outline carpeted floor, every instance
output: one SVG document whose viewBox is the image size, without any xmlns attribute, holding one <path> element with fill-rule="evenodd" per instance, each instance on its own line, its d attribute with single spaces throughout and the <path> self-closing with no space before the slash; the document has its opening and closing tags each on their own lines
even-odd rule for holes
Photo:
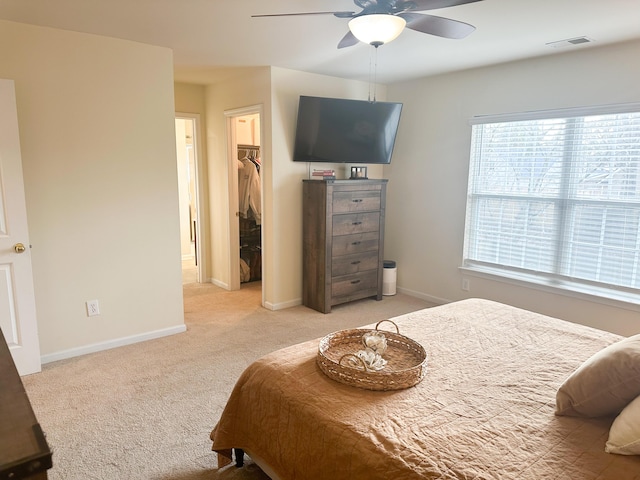
<svg viewBox="0 0 640 480">
<path fill-rule="evenodd" d="M 218 470 L 215 455 L 210 449 L 209 433 L 219 417 L 236 379 L 248 364 L 267 353 L 285 346 L 320 337 L 336 330 L 355 327 L 430 306 L 427 302 L 402 294 L 385 297 L 380 302 L 370 299 L 334 307 L 332 313 L 325 315 L 301 306 L 273 312 L 260 307 L 261 284 L 244 284 L 240 291 L 230 292 L 209 284 L 190 283 L 184 286 L 186 332 L 181 334 L 44 365 L 41 373 L 22 378 L 23 382 L 53 453 L 53 467 L 49 472 L 50 480 L 135 480 L 199 480 L 210 479 L 267 480 L 267 476 L 249 460 L 242 470 L 231 466 Z"/>
</svg>

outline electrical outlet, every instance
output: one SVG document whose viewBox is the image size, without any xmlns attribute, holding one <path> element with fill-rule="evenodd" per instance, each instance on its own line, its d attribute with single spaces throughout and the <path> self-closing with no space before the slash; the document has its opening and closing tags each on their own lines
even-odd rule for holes
<svg viewBox="0 0 640 480">
<path fill-rule="evenodd" d="M 470 284 L 469 279 L 465 278 L 463 278 L 462 281 L 462 290 L 467 292 L 470 291 Z"/>
<path fill-rule="evenodd" d="M 86 302 L 87 314 L 89 316 L 95 316 L 100 314 L 99 305 L 98 300 L 90 300 Z"/>
</svg>

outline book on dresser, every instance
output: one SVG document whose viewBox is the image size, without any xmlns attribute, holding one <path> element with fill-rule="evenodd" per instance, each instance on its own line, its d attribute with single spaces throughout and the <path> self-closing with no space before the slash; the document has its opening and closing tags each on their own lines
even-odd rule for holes
<svg viewBox="0 0 640 480">
<path fill-rule="evenodd" d="M 382 298 L 383 250 L 386 191 L 387 179 L 373 180 L 331 180 L 325 181 L 303 180 L 303 305 L 328 314 L 332 306 L 364 298 L 375 297 L 378 301 Z"/>
</svg>

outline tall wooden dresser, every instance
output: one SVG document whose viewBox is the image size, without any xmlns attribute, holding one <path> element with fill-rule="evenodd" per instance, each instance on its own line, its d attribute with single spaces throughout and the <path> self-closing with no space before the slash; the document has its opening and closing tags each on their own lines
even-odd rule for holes
<svg viewBox="0 0 640 480">
<path fill-rule="evenodd" d="M 328 314 L 332 306 L 368 297 L 382 298 L 383 250 L 386 191 L 387 179 L 375 180 L 303 180 L 303 305 Z"/>
</svg>

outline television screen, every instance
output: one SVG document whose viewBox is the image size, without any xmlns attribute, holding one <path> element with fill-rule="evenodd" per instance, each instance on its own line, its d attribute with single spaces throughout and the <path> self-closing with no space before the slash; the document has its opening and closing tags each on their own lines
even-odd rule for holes
<svg viewBox="0 0 640 480">
<path fill-rule="evenodd" d="M 299 102 L 293 161 L 305 162 L 385 164 L 390 163 L 402 109 L 402 103 L 381 102 L 301 96 Z"/>
</svg>

